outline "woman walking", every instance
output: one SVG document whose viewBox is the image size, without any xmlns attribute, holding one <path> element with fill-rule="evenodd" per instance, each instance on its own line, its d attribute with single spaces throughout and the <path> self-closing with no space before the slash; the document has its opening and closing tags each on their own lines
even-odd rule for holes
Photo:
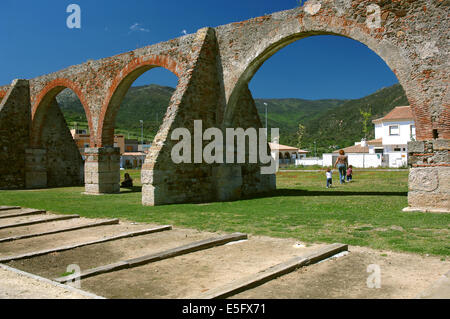
<svg viewBox="0 0 450 319">
<path fill-rule="evenodd" d="M 340 183 L 343 184 L 345 183 L 346 172 L 348 164 L 348 156 L 346 156 L 344 150 L 340 150 L 339 153 L 340 154 L 336 161 L 335 165 L 333 166 L 336 168 L 338 168 L 339 172 L 340 179 Z"/>
</svg>

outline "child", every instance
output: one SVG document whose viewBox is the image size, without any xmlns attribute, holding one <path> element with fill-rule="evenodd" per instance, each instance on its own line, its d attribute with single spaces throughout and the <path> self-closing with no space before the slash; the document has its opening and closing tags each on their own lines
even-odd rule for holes
<svg viewBox="0 0 450 319">
<path fill-rule="evenodd" d="M 347 171 L 347 180 L 348 182 L 352 181 L 352 165 L 349 165 L 349 167 Z"/>
<path fill-rule="evenodd" d="M 332 186 L 332 173 L 330 168 L 328 168 L 326 172 L 327 184 L 327 188 L 331 188 Z"/>
</svg>

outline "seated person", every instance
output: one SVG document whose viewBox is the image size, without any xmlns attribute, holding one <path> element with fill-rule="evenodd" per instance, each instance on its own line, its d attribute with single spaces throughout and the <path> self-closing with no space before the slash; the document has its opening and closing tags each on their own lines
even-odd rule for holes
<svg viewBox="0 0 450 319">
<path fill-rule="evenodd" d="M 121 187 L 124 188 L 132 188 L 133 186 L 133 181 L 129 174 L 130 173 L 125 173 L 124 177 L 124 181 L 121 183 Z"/>
</svg>

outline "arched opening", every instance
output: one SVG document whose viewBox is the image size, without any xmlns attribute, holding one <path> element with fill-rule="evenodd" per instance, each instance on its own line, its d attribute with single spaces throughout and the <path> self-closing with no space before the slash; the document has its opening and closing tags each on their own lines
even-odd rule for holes
<svg viewBox="0 0 450 319">
<path fill-rule="evenodd" d="M 96 145 L 102 147 L 114 147 L 119 150 L 119 165 L 113 166 L 122 169 L 121 180 L 125 173 L 129 173 L 134 181 L 135 190 L 140 188 L 140 171 L 151 149 L 154 139 L 158 132 L 163 121 L 172 96 L 176 89 L 178 82 L 178 74 L 176 63 L 164 58 L 160 58 L 143 61 L 133 62 L 123 70 L 119 74 L 110 90 L 110 95 L 103 107 L 99 123 Z M 115 169 L 109 173 L 115 174 Z"/>
<path fill-rule="evenodd" d="M 376 124 L 371 121 L 383 118 L 397 107 L 409 105 L 405 92 L 399 82 L 397 74 L 377 53 L 358 41 L 334 34 L 320 32 L 320 36 L 311 32 L 286 37 L 262 49 L 261 45 L 255 45 L 261 54 L 247 54 L 254 57 L 242 70 L 233 87 L 228 87 L 229 97 L 225 117 L 225 126 L 233 126 L 243 108 L 252 107 L 241 103 L 251 90 L 261 122 L 265 127 L 266 111 L 268 115 L 267 124 L 270 134 L 270 128 L 280 128 L 280 144 L 307 151 L 310 157 L 317 155 L 321 160 L 310 158 L 310 164 L 314 169 L 334 166 L 337 151 L 344 148 L 349 156 L 349 164 L 356 168 L 372 168 L 386 165 L 376 149 L 384 146 L 384 153 L 394 153 L 387 164 L 391 168 L 407 167 L 407 143 L 412 140 L 409 131 L 402 135 L 401 145 L 391 149 L 392 137 L 388 135 L 378 136 L 386 132 L 376 130 Z M 332 93 L 333 86 L 339 86 L 339 81 L 346 82 L 345 78 L 349 81 L 347 93 L 339 95 L 335 92 L 330 94 L 321 94 L 329 89 Z M 345 70 L 337 71 L 338 77 L 327 83 L 326 79 L 329 75 L 329 63 L 340 64 Z M 352 47 L 356 52 L 365 51 L 363 59 L 355 61 L 352 56 L 344 57 Z M 381 80 L 368 85 L 370 74 L 377 68 L 383 68 L 382 74 L 375 74 Z M 310 49 L 314 45 L 308 45 L 309 40 L 317 46 L 312 55 L 305 57 L 302 51 Z M 289 154 L 285 154 L 279 158 L 281 163 L 294 163 Z M 307 81 L 311 81 L 313 86 L 320 86 L 314 91 L 318 96 L 311 96 Z M 408 116 L 408 123 L 398 123 L 407 126 L 414 125 L 414 116 Z M 340 45 L 320 46 L 327 42 L 335 44 L 334 39 L 341 39 Z M 321 56 L 331 61 L 320 61 L 320 49 L 327 53 Z M 299 125 L 303 125 L 305 129 L 299 138 Z M 361 75 L 352 83 L 349 79 Z M 291 87 L 291 91 L 285 90 L 283 86 Z M 256 176 L 245 180 L 258 180 Z M 406 184 L 405 171 L 402 181 Z M 294 82 L 297 89 L 292 89 Z M 360 88 L 355 90 L 357 84 Z"/>
<path fill-rule="evenodd" d="M 165 82 L 172 84 L 176 84 L 175 77 L 177 81 L 178 79 L 177 63 L 165 57 L 154 57 L 154 58 L 143 61 L 139 59 L 132 62 L 123 69 L 114 80 L 102 109 L 99 121 L 98 136 L 96 143 L 98 147 L 110 146 L 114 146 L 114 133 L 119 112 L 126 96 L 134 82 L 148 71 L 159 67 L 160 77 L 164 72 Z M 176 76 L 169 76 L 170 72 Z"/>
<path fill-rule="evenodd" d="M 84 96 L 76 85 L 66 80 L 56 80 L 47 85 L 41 92 L 32 108 L 31 142 L 30 148 L 27 152 L 27 188 L 81 186 L 84 182 L 84 148 L 89 147 L 91 126 L 89 112 Z"/>
</svg>

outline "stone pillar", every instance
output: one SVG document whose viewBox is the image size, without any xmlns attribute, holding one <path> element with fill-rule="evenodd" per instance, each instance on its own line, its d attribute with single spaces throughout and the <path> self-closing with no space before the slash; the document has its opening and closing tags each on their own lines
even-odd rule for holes
<svg viewBox="0 0 450 319">
<path fill-rule="evenodd" d="M 108 147 L 104 147 L 102 148 L 86 148 L 85 151 L 86 158 L 85 165 L 85 194 L 91 195 L 120 193 L 120 148 Z"/>
<path fill-rule="evenodd" d="M 28 80 L 14 80 L 6 95 L 0 102 L 0 189 L 22 189 L 26 187 L 25 181 L 26 177 L 26 149 L 29 148 L 31 115 L 30 94 L 29 84 Z"/>
<path fill-rule="evenodd" d="M 47 188 L 47 153 L 46 149 L 25 149 L 25 185 L 27 189 L 32 189 Z"/>
<path fill-rule="evenodd" d="M 450 140 L 434 140 L 430 141 L 420 141 L 408 143 L 408 149 L 409 157 L 408 161 L 410 166 L 408 202 L 409 206 L 404 211 L 444 212 L 450 212 L 450 159 L 449 154 L 450 144 Z"/>
</svg>

